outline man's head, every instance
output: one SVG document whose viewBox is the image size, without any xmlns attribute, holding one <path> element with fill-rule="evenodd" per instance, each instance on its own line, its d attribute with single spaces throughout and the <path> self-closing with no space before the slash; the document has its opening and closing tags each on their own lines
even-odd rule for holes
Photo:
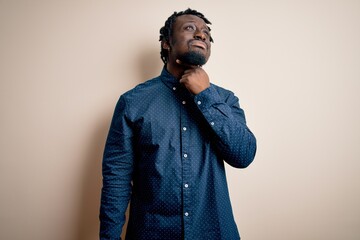
<svg viewBox="0 0 360 240">
<path fill-rule="evenodd" d="M 166 63 L 170 62 L 174 63 L 178 58 L 183 63 L 189 65 L 204 65 L 207 61 L 211 52 L 211 43 L 213 40 L 210 34 L 211 28 L 207 25 L 211 23 L 203 14 L 189 8 L 187 10 L 179 12 L 174 12 L 166 21 L 164 26 L 160 30 L 161 52 L 160 52 L 162 61 L 166 64 Z"/>
</svg>

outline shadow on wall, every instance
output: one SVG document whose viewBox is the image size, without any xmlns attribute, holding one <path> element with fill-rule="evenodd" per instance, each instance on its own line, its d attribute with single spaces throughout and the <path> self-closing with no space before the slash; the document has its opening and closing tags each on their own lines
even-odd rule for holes
<svg viewBox="0 0 360 240">
<path fill-rule="evenodd" d="M 77 240 L 94 240 L 99 238 L 99 215 L 102 180 L 101 172 L 102 158 L 104 147 L 110 124 L 112 112 L 107 116 L 100 117 L 96 127 L 94 125 L 95 132 L 88 148 L 89 149 L 85 156 L 84 175 L 82 181 L 82 190 L 80 202 L 78 210 L 79 212 L 79 216 L 76 236 L 73 238 Z M 135 73 L 139 73 L 139 75 L 135 75 L 138 80 L 135 84 L 143 82 L 159 75 L 163 65 L 160 56 L 159 49 L 153 48 L 145 49 L 140 53 L 136 63 L 133 64 Z M 122 239 L 124 239 L 127 222 L 126 222 L 123 229 Z M 128 210 L 126 214 L 128 220 Z"/>
<path fill-rule="evenodd" d="M 160 42 L 159 45 L 154 44 L 150 47 L 146 48 L 138 55 L 136 64 L 135 62 L 134 65 L 138 66 L 135 68 L 140 68 L 140 71 L 135 71 L 139 73 L 140 74 L 136 76 L 138 77 L 140 82 L 143 82 L 147 80 L 151 79 L 160 75 L 163 66 L 163 62 L 160 58 Z"/>
<path fill-rule="evenodd" d="M 85 154 L 86 160 L 85 158 L 84 172 L 82 181 L 81 196 L 78 212 L 79 211 L 78 217 L 79 215 L 77 230 L 77 235 L 74 239 L 78 240 L 93 239 L 98 239 L 99 225 L 98 214 L 99 216 L 100 198 L 102 181 L 101 170 L 101 161 L 103 152 L 104 144 L 108 130 L 109 124 L 104 118 L 99 118 L 103 120 L 96 126 L 94 135 L 90 141 L 87 154 Z"/>
</svg>

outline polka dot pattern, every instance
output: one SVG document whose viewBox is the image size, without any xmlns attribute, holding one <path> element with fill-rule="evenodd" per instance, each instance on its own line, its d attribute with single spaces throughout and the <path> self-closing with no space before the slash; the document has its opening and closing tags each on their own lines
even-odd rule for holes
<svg viewBox="0 0 360 240">
<path fill-rule="evenodd" d="M 121 231 L 124 224 L 126 208 L 130 200 L 130 213 L 126 236 L 126 240 L 238 240 L 240 236 L 233 216 L 226 179 L 224 162 L 238 168 L 247 167 L 253 160 L 256 150 L 256 139 L 247 127 L 243 110 L 239 106 L 238 99 L 229 91 L 212 84 L 209 88 L 194 97 L 171 75 L 164 68 L 160 76 L 139 85 L 121 96 L 115 110 L 105 147 L 103 162 L 103 183 L 100 213 L 100 239 L 120 239 Z"/>
</svg>

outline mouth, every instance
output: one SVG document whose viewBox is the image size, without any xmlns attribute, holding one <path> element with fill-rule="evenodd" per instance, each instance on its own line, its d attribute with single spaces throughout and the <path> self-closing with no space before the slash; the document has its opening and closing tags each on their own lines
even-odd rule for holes
<svg viewBox="0 0 360 240">
<path fill-rule="evenodd" d="M 208 48 L 206 43 L 198 40 L 193 40 L 190 42 L 190 46 L 196 47 L 204 50 L 208 50 L 206 49 Z"/>
</svg>

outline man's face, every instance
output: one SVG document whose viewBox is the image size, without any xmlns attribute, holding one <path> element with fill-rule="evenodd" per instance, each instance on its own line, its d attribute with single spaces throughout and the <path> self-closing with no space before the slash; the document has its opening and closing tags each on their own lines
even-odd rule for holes
<svg viewBox="0 0 360 240">
<path fill-rule="evenodd" d="M 211 50 L 210 36 L 210 32 L 208 27 L 204 21 L 200 18 L 196 16 L 192 15 L 182 15 L 177 17 L 175 22 L 173 26 L 173 33 L 170 39 L 170 50 L 169 57 L 170 61 L 176 61 L 178 58 L 182 63 L 190 65 L 204 65 L 207 61 L 210 56 Z"/>
</svg>

